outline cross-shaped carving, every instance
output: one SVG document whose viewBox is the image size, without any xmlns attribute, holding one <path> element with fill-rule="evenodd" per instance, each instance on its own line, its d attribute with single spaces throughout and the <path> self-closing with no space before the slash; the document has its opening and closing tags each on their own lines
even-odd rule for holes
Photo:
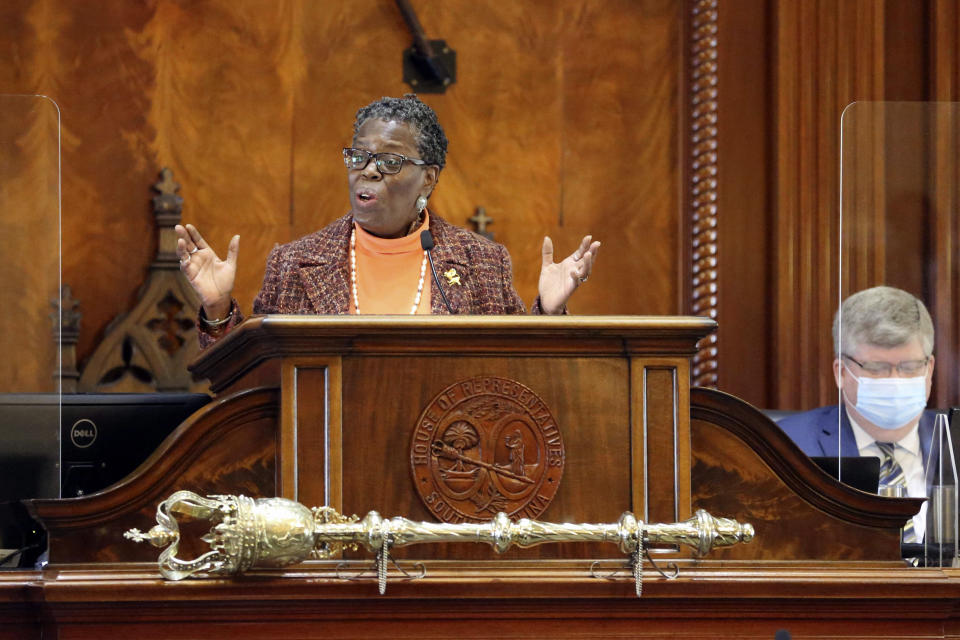
<svg viewBox="0 0 960 640">
<path fill-rule="evenodd" d="M 181 186 L 172 179 L 172 172 L 169 168 L 163 167 L 160 173 L 161 180 L 152 186 L 161 194 L 175 194 Z"/>
<path fill-rule="evenodd" d="M 492 232 L 487 231 L 487 225 L 493 222 L 493 218 L 488 216 L 487 215 L 483 207 L 478 207 L 474 216 L 471 217 L 467 220 L 474 223 L 477 233 L 493 241 L 494 235 Z"/>
<path fill-rule="evenodd" d="M 73 297 L 70 285 L 65 284 L 61 286 L 59 300 L 55 298 L 49 301 L 54 310 L 50 315 L 53 325 L 54 335 L 60 334 L 62 337 L 71 336 L 75 337 L 79 333 L 82 314 L 79 310 L 79 301 Z"/>
<path fill-rule="evenodd" d="M 181 313 L 185 306 L 173 293 L 168 292 L 165 298 L 156 305 L 162 316 L 150 320 L 145 324 L 149 329 L 160 334 L 157 340 L 159 345 L 168 355 L 172 356 L 185 344 L 185 338 L 183 334 L 194 326 L 194 322 L 190 319 L 182 317 Z"/>
<path fill-rule="evenodd" d="M 177 218 L 173 223 L 179 222 L 179 215 L 182 210 L 183 199 L 176 193 L 181 186 L 172 179 L 172 171 L 165 167 L 160 171 L 161 180 L 152 186 L 160 195 L 153 197 L 154 211 L 155 215 L 166 214 L 176 214 Z"/>
</svg>

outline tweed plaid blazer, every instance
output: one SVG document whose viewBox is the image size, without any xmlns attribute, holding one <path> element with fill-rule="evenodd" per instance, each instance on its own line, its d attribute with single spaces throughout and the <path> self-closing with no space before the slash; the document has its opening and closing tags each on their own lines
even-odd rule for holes
<svg viewBox="0 0 960 640">
<path fill-rule="evenodd" d="M 353 220 L 349 213 L 319 231 L 289 243 L 275 246 L 268 257 L 263 284 L 254 302 L 253 309 L 254 314 L 305 314 L 332 315 L 348 313 L 351 291 L 349 265 L 349 241 Z M 433 259 L 439 276 L 453 267 L 459 275 L 461 286 L 442 284 L 454 313 L 494 315 L 527 313 L 524 304 L 513 285 L 511 260 L 506 248 L 475 233 L 450 224 L 430 211 L 430 230 L 434 238 Z M 200 343 L 203 348 L 215 341 L 243 319 L 235 299 L 232 318 L 222 331 L 212 334 L 203 323 L 198 321 Z M 431 313 L 436 314 L 449 314 L 435 283 L 431 288 Z M 530 311 L 535 314 L 541 314 L 538 297 Z"/>
</svg>

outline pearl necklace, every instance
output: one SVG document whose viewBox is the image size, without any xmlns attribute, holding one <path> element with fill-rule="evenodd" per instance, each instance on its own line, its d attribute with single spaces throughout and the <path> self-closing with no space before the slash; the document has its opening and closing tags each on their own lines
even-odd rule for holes
<svg viewBox="0 0 960 640">
<path fill-rule="evenodd" d="M 358 296 L 357 277 L 356 254 L 356 234 L 355 229 L 351 229 L 350 246 L 351 280 L 353 300 L 356 314 L 360 315 L 360 310 Z M 415 298 L 409 313 L 415 315 L 421 300 L 422 292 L 425 280 L 425 274 L 427 262 L 427 251 L 424 251 L 421 265 L 418 285 Z"/>
</svg>

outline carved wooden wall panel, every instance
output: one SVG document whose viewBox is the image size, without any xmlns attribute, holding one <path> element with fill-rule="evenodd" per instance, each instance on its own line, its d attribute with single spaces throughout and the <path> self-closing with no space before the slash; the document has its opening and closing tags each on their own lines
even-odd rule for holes
<svg viewBox="0 0 960 640">
<path fill-rule="evenodd" d="M 770 383 L 769 352 L 771 274 L 768 266 L 771 254 L 768 220 L 773 216 L 771 179 L 774 174 L 769 131 L 775 122 L 770 104 L 772 79 L 769 72 L 771 50 L 769 31 L 772 27 L 772 12 L 766 2 L 738 2 L 734 4 L 721 1 L 718 5 L 717 33 L 718 49 L 717 143 L 719 152 L 717 164 L 718 254 L 717 274 L 718 298 L 718 387 L 762 406 L 767 405 L 767 388 Z"/>
<path fill-rule="evenodd" d="M 449 161 L 433 201 L 436 211 L 459 225 L 484 205 L 497 239 L 511 248 L 519 291 L 530 302 L 535 292 L 540 238 L 549 233 L 564 254 L 581 233 L 592 232 L 605 244 L 596 275 L 572 303 L 573 313 L 716 313 L 720 326 L 716 345 L 705 345 L 704 379 L 764 407 L 807 408 L 836 400 L 827 371 L 832 353 L 828 327 L 838 299 L 837 247 L 840 113 L 853 100 L 957 100 L 957 6 L 950 0 L 763 1 L 631 0 L 517 3 L 420 0 L 413 2 L 430 37 L 445 37 L 459 54 L 459 80 L 447 94 L 425 97 L 438 111 L 451 139 Z M 88 357 L 111 317 L 132 306 L 155 247 L 147 199 L 157 168 L 169 165 L 183 186 L 185 213 L 221 249 L 233 232 L 242 235 L 238 297 L 247 309 L 261 281 L 264 257 L 272 245 L 312 231 L 346 211 L 339 147 L 348 141 L 355 107 L 379 95 L 403 93 L 398 57 L 410 40 L 393 2 L 253 3 L 159 1 L 151 4 L 110 1 L 97 13 L 65 0 L 14 0 L 0 8 L 0 92 L 49 94 L 63 107 L 64 274 L 85 312 L 77 356 Z M 936 162 L 937 173 L 896 176 L 875 157 L 866 168 L 883 181 L 936 182 L 936 205 L 908 204 L 908 217 L 936 231 L 925 238 L 905 237 L 887 215 L 885 242 L 849 255 L 848 291 L 885 281 L 920 292 L 934 309 L 939 343 L 949 356 L 960 342 L 956 222 L 941 212 L 954 211 L 956 169 L 945 150 Z M 34 287 L 1 294 L 45 319 L 50 292 Z M 958 402 L 956 365 L 938 367 L 934 400 L 940 405 Z M 18 374 L 46 380 L 50 364 L 32 356 L 18 366 Z M 694 233 L 718 258 L 704 270 L 694 268 Z M 718 155 L 694 159 L 694 139 L 715 139 Z M 875 192 L 860 203 L 875 212 L 889 205 L 889 193 Z M 886 130 L 888 149 L 909 139 L 910 131 Z M 13 263 L 23 264 L 26 249 L 10 249 Z M 698 209 L 714 216 L 693 221 Z"/>
<path fill-rule="evenodd" d="M 837 267 L 838 254 L 839 124 L 844 107 L 854 100 L 883 99 L 883 4 L 873 1 L 796 3 L 787 0 L 777 3 L 776 109 L 779 115 L 775 135 L 777 172 L 776 217 L 773 223 L 776 250 L 773 300 L 774 336 L 771 355 L 778 368 L 774 386 L 774 404 L 783 407 L 806 408 L 835 401 L 836 393 L 828 374 L 833 351 L 828 332 L 838 300 Z M 854 281 L 876 280 L 876 272 L 869 272 Z"/>
<path fill-rule="evenodd" d="M 354 110 L 374 98 L 410 91 L 401 80 L 400 56 L 411 40 L 393 1 L 180 2 L 133 3 L 111 0 L 95 11 L 68 0 L 19 0 L 0 8 L 0 93 L 50 93 L 64 109 L 64 275 L 85 312 L 77 357 L 88 358 L 110 318 L 132 306 L 156 246 L 147 199 L 158 168 L 168 165 L 182 186 L 185 221 L 193 222 L 221 252 L 232 234 L 241 234 L 238 299 L 247 310 L 260 286 L 265 258 L 271 247 L 318 228 L 348 211 L 345 176 L 338 150 L 350 141 Z M 670 314 L 680 312 L 678 211 L 680 206 L 679 118 L 682 2 L 625 0 L 519 3 L 421 0 L 413 2 L 430 37 L 444 37 L 458 52 L 458 82 L 446 94 L 423 96 L 438 112 L 451 141 L 449 160 L 432 203 L 439 214 L 462 226 L 480 205 L 495 219 L 490 229 L 511 250 L 518 289 L 529 304 L 535 295 L 542 237 L 549 233 L 562 255 L 574 250 L 577 237 L 590 232 L 603 242 L 604 266 L 571 304 L 573 312 Z M 48 291 L 37 291 L 30 301 L 45 319 Z M 48 363 L 30 363 L 47 377 Z"/>
<path fill-rule="evenodd" d="M 960 143 L 960 109 L 953 105 L 946 114 L 944 106 L 937 110 L 938 119 L 934 124 L 934 147 L 932 157 L 930 249 L 935 266 L 931 311 L 937 321 L 936 346 L 937 362 L 933 402 L 940 407 L 960 404 L 960 376 L 956 355 L 960 349 L 960 236 L 960 159 L 957 154 Z M 957 103 L 960 98 L 960 6 L 949 0 L 937 0 L 932 4 L 931 37 L 934 52 L 931 62 L 933 100 Z"/>
<path fill-rule="evenodd" d="M 55 105 L 42 97 L 0 95 L 0 310 L 0 390 L 12 392 L 51 391 L 55 389 L 52 373 L 57 365 L 57 355 L 49 315 L 54 312 L 59 289 L 57 181 L 58 169 L 56 153 L 58 116 Z M 0 22 L 4 10 L 0 7 Z"/>
<path fill-rule="evenodd" d="M 845 230 L 842 285 L 839 260 L 841 115 L 850 102 L 956 100 L 957 54 L 956 4 L 905 1 L 795 2 L 720 2 L 719 177 L 719 386 L 764 407 L 805 409 L 836 402 L 836 391 L 828 371 L 834 353 L 829 328 L 841 295 L 881 283 L 912 290 L 926 301 L 938 326 L 937 377 L 932 404 L 943 406 L 960 402 L 955 359 L 958 322 L 956 264 L 957 223 L 950 216 L 955 170 L 947 166 L 957 147 L 948 135 L 934 135 L 944 149 L 937 158 L 922 142 L 923 124 L 861 118 L 849 128 L 846 146 L 857 150 L 843 159 L 851 191 L 844 200 Z M 924 201 L 932 182 L 940 185 L 935 206 Z"/>
</svg>

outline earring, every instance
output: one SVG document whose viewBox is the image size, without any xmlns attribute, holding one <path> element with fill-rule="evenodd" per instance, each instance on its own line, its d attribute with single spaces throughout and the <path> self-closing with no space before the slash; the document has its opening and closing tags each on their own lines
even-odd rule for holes
<svg viewBox="0 0 960 640">
<path fill-rule="evenodd" d="M 427 198 L 421 194 L 416 201 L 416 208 L 419 214 L 426 208 L 427 202 Z"/>
</svg>

